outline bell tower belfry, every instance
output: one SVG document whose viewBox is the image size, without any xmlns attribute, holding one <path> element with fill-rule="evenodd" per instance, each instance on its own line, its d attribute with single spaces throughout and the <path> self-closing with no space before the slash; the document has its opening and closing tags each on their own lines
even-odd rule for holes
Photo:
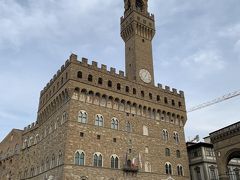
<svg viewBox="0 0 240 180">
<path fill-rule="evenodd" d="M 121 36 L 125 43 L 125 69 L 127 78 L 130 80 L 136 81 L 143 84 L 149 84 L 154 85 L 154 72 L 153 68 L 152 45 L 152 40 L 155 34 L 155 25 L 154 16 L 148 12 L 148 0 L 124 0 L 124 9 L 125 7 L 124 17 L 121 18 Z"/>
</svg>

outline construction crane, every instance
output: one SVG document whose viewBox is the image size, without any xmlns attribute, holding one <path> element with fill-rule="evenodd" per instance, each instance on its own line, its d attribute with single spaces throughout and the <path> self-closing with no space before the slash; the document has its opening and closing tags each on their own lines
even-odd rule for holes
<svg viewBox="0 0 240 180">
<path fill-rule="evenodd" d="M 201 109 L 205 108 L 206 107 L 211 106 L 218 103 L 222 102 L 235 97 L 240 95 L 240 90 L 233 92 L 220 97 L 215 99 L 202 104 L 198 105 L 187 110 L 188 113 Z"/>
</svg>

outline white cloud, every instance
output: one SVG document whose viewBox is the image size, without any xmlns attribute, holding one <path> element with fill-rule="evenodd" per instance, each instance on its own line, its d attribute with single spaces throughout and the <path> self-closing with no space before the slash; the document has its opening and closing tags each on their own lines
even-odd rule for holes
<svg viewBox="0 0 240 180">
<path fill-rule="evenodd" d="M 192 72 L 194 72 L 193 75 L 198 78 L 204 78 L 205 76 L 214 72 L 223 70 L 225 66 L 225 63 L 221 55 L 217 51 L 205 50 L 206 51 L 200 50 L 194 54 L 189 56 L 182 60 L 181 61 L 182 66 L 189 69 Z"/>
</svg>

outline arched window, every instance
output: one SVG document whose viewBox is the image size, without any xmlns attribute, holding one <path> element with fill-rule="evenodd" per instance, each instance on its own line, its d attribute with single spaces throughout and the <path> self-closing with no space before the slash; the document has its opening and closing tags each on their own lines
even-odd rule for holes
<svg viewBox="0 0 240 180">
<path fill-rule="evenodd" d="M 129 92 L 129 87 L 127 85 L 125 90 L 128 94 Z"/>
<path fill-rule="evenodd" d="M 166 163 L 165 166 L 165 173 L 169 175 L 172 175 L 172 167 L 170 163 Z"/>
<path fill-rule="evenodd" d="M 86 111 L 82 110 L 80 112 L 79 110 L 78 118 L 78 122 L 83 123 L 87 123 L 88 116 Z"/>
<path fill-rule="evenodd" d="M 140 11 L 144 11 L 143 10 L 144 5 L 142 0 L 136 0 L 136 9 Z"/>
<path fill-rule="evenodd" d="M 141 96 L 144 97 L 144 91 L 141 91 Z"/>
<path fill-rule="evenodd" d="M 112 155 L 111 158 L 111 168 L 114 169 L 118 169 L 119 167 L 119 159 L 117 155 Z"/>
<path fill-rule="evenodd" d="M 93 165 L 97 167 L 102 167 L 103 165 L 103 159 L 101 153 L 95 153 L 94 156 L 94 160 Z"/>
<path fill-rule="evenodd" d="M 179 136 L 177 132 L 174 132 L 174 136 L 173 137 L 176 144 L 179 144 Z"/>
<path fill-rule="evenodd" d="M 132 132 L 132 127 L 130 122 L 127 122 L 126 125 L 126 131 L 128 132 Z"/>
<path fill-rule="evenodd" d="M 88 76 L 88 81 L 91 82 L 92 82 L 93 78 L 93 77 L 90 73 Z"/>
<path fill-rule="evenodd" d="M 168 104 L 168 100 L 167 97 L 164 97 L 164 103 L 167 104 Z"/>
<path fill-rule="evenodd" d="M 181 156 L 180 150 L 176 150 L 176 157 L 178 158 L 182 157 Z"/>
<path fill-rule="evenodd" d="M 95 124 L 97 126 L 101 126 L 102 128 L 104 121 L 104 119 L 102 115 L 98 114 L 96 115 Z"/>
<path fill-rule="evenodd" d="M 160 97 L 161 96 L 157 95 L 157 101 L 160 101 Z"/>
<path fill-rule="evenodd" d="M 176 101 L 172 100 L 172 106 L 175 106 L 175 102 Z"/>
<path fill-rule="evenodd" d="M 149 135 L 148 131 L 148 127 L 147 126 L 143 126 L 143 134 L 144 136 L 148 136 Z"/>
<path fill-rule="evenodd" d="M 178 176 L 183 176 L 183 169 L 182 165 L 178 165 L 177 168 L 177 172 Z M 216 178 L 216 177 L 215 176 L 215 178 Z"/>
<path fill-rule="evenodd" d="M 151 164 L 149 162 L 145 162 L 145 172 L 151 172 Z"/>
<path fill-rule="evenodd" d="M 85 163 L 85 153 L 82 151 L 77 151 L 75 154 L 75 165 L 82 165 L 82 167 Z"/>
<path fill-rule="evenodd" d="M 117 90 L 121 90 L 121 84 L 119 82 L 117 85 Z"/>
<path fill-rule="evenodd" d="M 112 81 L 109 80 L 108 83 L 108 87 L 112 87 Z"/>
<path fill-rule="evenodd" d="M 82 72 L 80 71 L 78 71 L 77 76 L 78 78 L 82 78 Z"/>
<path fill-rule="evenodd" d="M 149 93 L 149 99 L 152 99 L 152 93 Z"/>
<path fill-rule="evenodd" d="M 170 149 L 169 148 L 165 148 L 165 156 L 170 156 Z"/>
<path fill-rule="evenodd" d="M 136 95 L 136 90 L 137 89 L 133 88 L 133 94 Z"/>
<path fill-rule="evenodd" d="M 119 123 L 117 118 L 112 118 L 111 124 L 111 128 L 114 129 L 118 130 L 119 126 Z"/>
<path fill-rule="evenodd" d="M 103 81 L 103 79 L 102 78 L 98 78 L 98 84 L 102 85 Z"/>
<path fill-rule="evenodd" d="M 169 135 L 168 136 L 168 132 L 165 128 L 162 132 L 162 136 L 164 141 L 168 141 Z"/>
</svg>

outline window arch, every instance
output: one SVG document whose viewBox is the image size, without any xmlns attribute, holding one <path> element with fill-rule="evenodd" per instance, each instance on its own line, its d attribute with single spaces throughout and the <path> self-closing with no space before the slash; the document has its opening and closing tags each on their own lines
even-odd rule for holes
<svg viewBox="0 0 240 180">
<path fill-rule="evenodd" d="M 102 115 L 101 114 L 97 114 L 95 118 L 95 125 L 97 126 L 101 126 L 102 128 L 104 121 L 104 119 Z"/>
<path fill-rule="evenodd" d="M 90 73 L 88 76 L 88 81 L 91 82 L 93 81 L 93 77 Z"/>
<path fill-rule="evenodd" d="M 151 164 L 149 162 L 145 162 L 145 172 L 151 172 Z"/>
<path fill-rule="evenodd" d="M 79 110 L 78 118 L 78 122 L 83 123 L 87 123 L 88 117 L 88 115 L 86 111 L 82 110 L 80 112 Z"/>
<path fill-rule="evenodd" d="M 164 141 L 168 141 L 169 135 L 168 136 L 168 132 L 165 128 L 162 132 L 162 137 Z"/>
<path fill-rule="evenodd" d="M 180 150 L 176 150 L 176 157 L 178 158 L 182 157 L 181 156 Z"/>
<path fill-rule="evenodd" d="M 177 165 L 177 172 L 178 176 L 183 176 L 183 169 L 182 165 Z"/>
<path fill-rule="evenodd" d="M 112 155 L 111 158 L 111 168 L 114 169 L 119 169 L 119 159 L 117 155 Z"/>
<path fill-rule="evenodd" d="M 117 118 L 112 118 L 111 124 L 111 128 L 114 129 L 118 130 L 119 128 L 119 122 Z"/>
<path fill-rule="evenodd" d="M 93 164 L 94 166 L 99 167 L 103 167 L 103 158 L 101 153 L 94 153 L 93 160 L 94 158 Z"/>
<path fill-rule="evenodd" d="M 177 132 L 174 132 L 173 139 L 174 137 L 174 142 L 177 144 L 179 144 L 179 136 Z"/>
<path fill-rule="evenodd" d="M 117 83 L 117 90 L 121 90 L 121 84 L 119 83 Z"/>
<path fill-rule="evenodd" d="M 165 173 L 169 175 L 172 175 L 172 167 L 171 163 L 167 163 L 169 162 L 165 163 Z"/>
<path fill-rule="evenodd" d="M 109 80 L 108 83 L 108 87 L 112 87 L 112 81 Z"/>
<path fill-rule="evenodd" d="M 98 78 L 98 84 L 102 85 L 103 83 L 103 79 L 102 78 Z"/>
<path fill-rule="evenodd" d="M 85 153 L 83 151 L 79 150 L 75 153 L 75 165 L 83 165 L 81 166 L 85 165 Z"/>
<path fill-rule="evenodd" d="M 82 72 L 80 71 L 78 71 L 77 76 L 78 78 L 82 78 Z"/>
<path fill-rule="evenodd" d="M 169 148 L 165 148 L 165 156 L 170 156 L 170 149 Z"/>
</svg>

